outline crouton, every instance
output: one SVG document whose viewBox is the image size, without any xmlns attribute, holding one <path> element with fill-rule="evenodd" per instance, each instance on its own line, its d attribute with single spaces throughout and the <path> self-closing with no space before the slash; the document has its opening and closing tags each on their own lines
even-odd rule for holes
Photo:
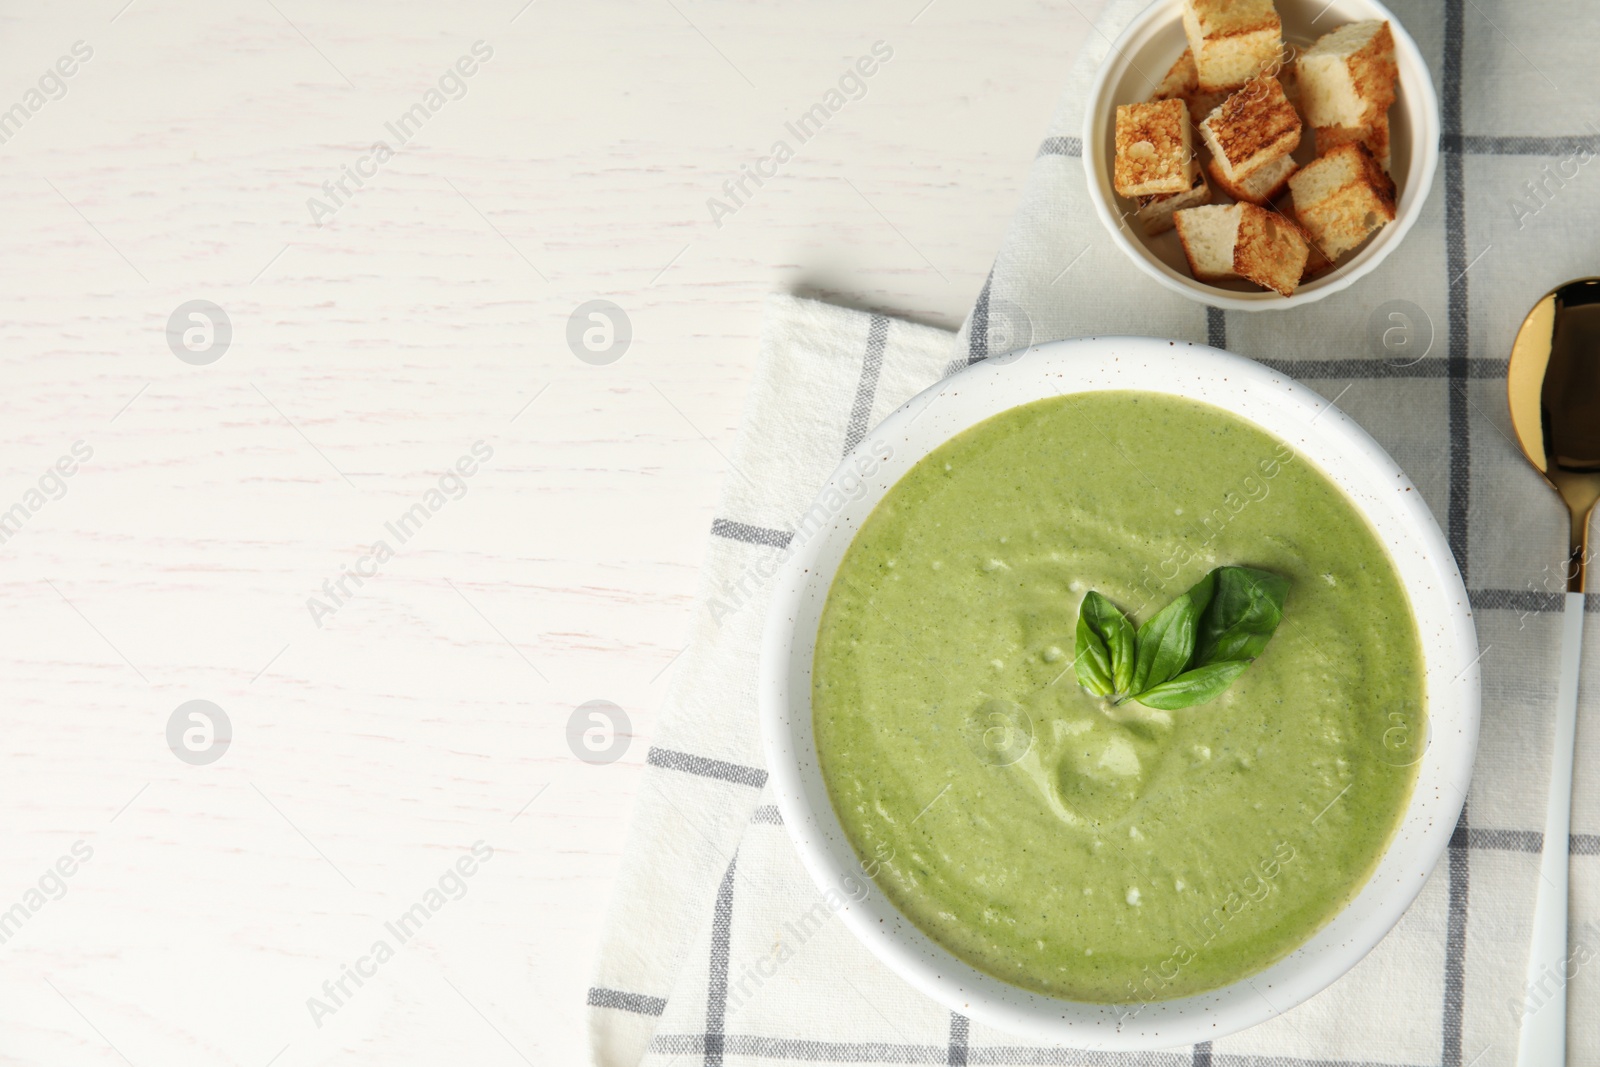
<svg viewBox="0 0 1600 1067">
<path fill-rule="evenodd" d="M 1339 146 L 1298 170 L 1289 180 L 1296 217 L 1321 253 L 1333 261 L 1365 241 L 1372 233 L 1395 218 L 1395 185 L 1363 144 L 1351 142 Z"/>
<path fill-rule="evenodd" d="M 1315 127 L 1315 146 L 1318 154 L 1325 154 L 1330 150 L 1343 144 L 1355 142 L 1364 144 L 1386 172 L 1391 171 L 1390 130 L 1387 113 L 1381 113 L 1368 125 L 1352 127 Z"/>
<path fill-rule="evenodd" d="M 1251 173 L 1244 180 L 1237 182 L 1231 181 L 1224 175 L 1215 159 L 1208 162 L 1207 167 L 1212 182 L 1227 195 L 1236 200 L 1263 206 L 1280 195 L 1287 186 L 1288 180 L 1298 167 L 1292 156 L 1286 154 Z"/>
<path fill-rule="evenodd" d="M 1196 126 L 1219 107 L 1231 94 L 1225 91 L 1212 93 L 1198 91 L 1187 99 L 1193 124 Z"/>
<path fill-rule="evenodd" d="M 1199 88 L 1192 51 L 1186 48 L 1158 86 L 1151 99 L 1181 99 L 1187 103 L 1192 123 L 1197 124 L 1227 98 L 1228 92 L 1202 92 Z"/>
<path fill-rule="evenodd" d="M 1322 254 L 1321 250 L 1311 241 L 1307 232 L 1308 248 L 1308 256 L 1302 272 L 1301 285 L 1335 266 L 1332 260 Z M 1302 233 L 1306 232 L 1302 226 Z"/>
<path fill-rule="evenodd" d="M 1179 239 L 1193 275 L 1200 281 L 1218 281 L 1237 278 L 1233 265 L 1242 204 L 1203 206 L 1176 211 L 1174 221 Z"/>
<path fill-rule="evenodd" d="M 1231 91 L 1248 82 L 1277 59 L 1282 44 L 1280 19 L 1271 0 L 1183 0 L 1182 23 L 1196 64 L 1198 89 L 1205 92 Z"/>
<path fill-rule="evenodd" d="M 1298 226 L 1290 219 L 1274 211 L 1251 204 L 1241 204 L 1238 230 L 1235 242 L 1233 269 L 1236 274 L 1287 297 L 1293 294 L 1302 276 L 1308 257 L 1308 244 Z"/>
<path fill-rule="evenodd" d="M 1159 83 L 1151 98 L 1152 100 L 1171 99 L 1184 99 L 1198 91 L 1198 76 L 1191 48 L 1186 48 Z"/>
<path fill-rule="evenodd" d="M 1395 99 L 1398 74 L 1392 33 L 1386 21 L 1373 20 L 1348 24 L 1324 36 L 1303 53 L 1296 66 L 1305 118 L 1312 127 L 1366 127 L 1387 111 Z"/>
<path fill-rule="evenodd" d="M 1117 193 L 1130 197 L 1187 192 L 1193 185 L 1194 169 L 1191 124 L 1186 106 L 1179 99 L 1120 105 L 1116 110 L 1114 183 Z"/>
<path fill-rule="evenodd" d="M 1281 83 L 1272 75 L 1264 74 L 1257 77 L 1227 99 L 1200 124 L 1201 134 L 1225 178 L 1231 182 L 1241 182 L 1253 172 L 1291 152 L 1298 146 L 1302 130 L 1301 118 L 1286 98 Z"/>
<path fill-rule="evenodd" d="M 1296 47 L 1286 42 L 1279 58 L 1277 76 L 1284 89 L 1286 97 L 1298 111 L 1300 107 L 1300 94 L 1296 63 L 1298 53 Z"/>
<path fill-rule="evenodd" d="M 1146 235 L 1155 236 L 1174 228 L 1173 217 L 1176 211 L 1210 203 L 1211 190 L 1201 169 L 1196 167 L 1194 183 L 1188 191 L 1182 193 L 1140 197 L 1136 218 L 1144 224 Z"/>
<path fill-rule="evenodd" d="M 1175 214 L 1175 225 L 1192 273 L 1199 280 L 1213 282 L 1243 277 L 1287 296 L 1292 295 L 1303 274 L 1309 251 L 1304 235 L 1293 221 L 1269 209 L 1250 204 L 1212 205 L 1181 210 Z"/>
</svg>

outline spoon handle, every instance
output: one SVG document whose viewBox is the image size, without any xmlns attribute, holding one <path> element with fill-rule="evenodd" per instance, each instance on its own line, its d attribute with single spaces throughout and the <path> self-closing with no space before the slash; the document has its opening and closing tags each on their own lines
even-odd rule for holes
<svg viewBox="0 0 1600 1067">
<path fill-rule="evenodd" d="M 1590 491 L 1587 498 L 1581 498 L 1577 501 L 1567 500 L 1571 519 L 1570 546 L 1568 564 L 1568 593 L 1583 593 L 1586 588 L 1586 569 L 1589 558 L 1589 523 L 1595 504 L 1592 484 L 1585 482 L 1582 487 Z M 1567 499 L 1567 492 L 1562 492 L 1563 498 Z"/>
<path fill-rule="evenodd" d="M 1566 1037 L 1568 962 L 1568 894 L 1569 842 L 1578 681 L 1584 619 L 1584 595 L 1578 592 L 1566 593 L 1552 756 L 1552 767 L 1540 865 L 1540 874 L 1517 1063 L 1519 1067 L 1565 1067 Z"/>
</svg>

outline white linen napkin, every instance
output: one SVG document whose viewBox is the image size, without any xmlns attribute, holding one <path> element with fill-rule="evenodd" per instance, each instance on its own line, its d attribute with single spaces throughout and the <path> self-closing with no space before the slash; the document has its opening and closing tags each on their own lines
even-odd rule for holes
<svg viewBox="0 0 1600 1067">
<path fill-rule="evenodd" d="M 1078 141 L 1085 91 L 1109 44 L 1145 0 L 1113 0 L 1074 69 L 990 278 L 960 335 L 784 296 L 769 299 L 760 360 L 708 554 L 692 635 L 666 697 L 589 1002 L 595 1062 L 606 1067 L 640 1064 L 915 1063 L 1486 1067 L 1514 1064 L 1520 1015 L 1564 978 L 1523 997 L 1550 759 L 1565 545 L 1564 510 L 1512 445 L 1504 395 L 1505 357 L 1525 310 L 1555 283 L 1596 272 L 1588 237 L 1600 229 L 1599 178 L 1584 170 L 1600 151 L 1600 137 L 1567 126 L 1575 110 L 1546 104 L 1600 99 L 1600 72 L 1557 4 L 1403 0 L 1391 7 L 1424 49 L 1445 109 L 1444 162 L 1423 219 L 1381 268 L 1343 293 L 1294 311 L 1228 315 L 1172 296 L 1139 273 L 1112 245 L 1090 208 Z M 1416 482 L 1447 534 L 1471 593 L 1483 656 L 1483 725 L 1474 785 L 1449 852 L 1397 928 L 1345 978 L 1285 1016 L 1230 1037 L 1171 1052 L 1124 1056 L 1040 1045 L 969 1022 L 910 989 L 855 941 L 802 869 L 765 790 L 755 705 L 756 664 L 769 580 L 818 486 L 872 425 L 921 389 L 968 362 L 1046 339 L 1121 333 L 1196 339 L 1256 358 L 1312 384 L 1369 430 Z M 1572 870 L 1569 1063 L 1600 1064 L 1600 728 L 1600 625 L 1588 626 L 1581 692 Z"/>
</svg>

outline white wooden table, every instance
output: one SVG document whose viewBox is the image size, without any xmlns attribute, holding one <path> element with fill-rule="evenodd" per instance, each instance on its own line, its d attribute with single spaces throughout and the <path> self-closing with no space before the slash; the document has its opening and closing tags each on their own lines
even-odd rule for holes
<svg viewBox="0 0 1600 1067">
<path fill-rule="evenodd" d="M 6 7 L 0 42 L 0 183 L 7 209 L 0 263 L 0 558 L 4 759 L 0 772 L 0 1062 L 50 1064 L 579 1063 L 584 1055 L 583 992 L 660 695 L 681 642 L 710 518 L 754 357 L 763 294 L 796 290 L 956 327 L 982 283 L 1061 82 L 1098 3 L 820 2 L 787 5 L 686 0 L 311 4 L 303 0 L 78 0 Z M 592 698 L 623 706 L 636 733 L 619 762 L 593 767 L 568 750 L 567 718 Z M 579 360 L 565 341 L 569 315 L 590 299 L 614 300 L 631 321 L 632 344 L 607 366 Z M 894 53 L 803 145 L 785 132 L 880 40 Z M 795 153 L 717 223 L 706 203 L 782 138 Z M 169 747 L 168 721 L 189 700 L 213 701 L 232 725 L 225 747 L 185 712 Z M 169 345 L 168 316 L 196 299 L 220 306 L 232 333 L 224 347 L 216 313 Z M 480 442 L 470 477 L 441 479 Z M 410 113 L 405 144 L 386 126 Z"/>
</svg>

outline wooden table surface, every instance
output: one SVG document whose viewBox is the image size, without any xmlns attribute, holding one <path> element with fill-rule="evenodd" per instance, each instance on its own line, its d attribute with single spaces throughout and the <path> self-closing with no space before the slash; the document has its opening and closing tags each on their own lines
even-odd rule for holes
<svg viewBox="0 0 1600 1067">
<path fill-rule="evenodd" d="M 0 1063 L 55 1064 L 579 1063 L 584 1056 L 584 991 L 658 704 L 686 628 L 707 531 L 754 359 L 764 293 L 797 291 L 956 328 L 980 288 L 1095 0 L 740 3 L 685 0 L 310 4 L 303 0 L 76 0 L 3 9 L 0 180 L 6 202 L 0 396 L 0 700 L 7 736 L 0 776 Z M 576 759 L 566 737 L 573 709 L 598 698 L 625 708 L 636 733 L 620 761 L 600 767 Z M 633 336 L 621 358 L 603 365 L 577 358 L 566 339 L 573 310 L 598 298 L 622 307 Z M 892 52 L 804 144 L 785 133 L 878 43 Z M 759 164 L 771 175 L 730 202 L 724 184 Z"/>
</svg>

